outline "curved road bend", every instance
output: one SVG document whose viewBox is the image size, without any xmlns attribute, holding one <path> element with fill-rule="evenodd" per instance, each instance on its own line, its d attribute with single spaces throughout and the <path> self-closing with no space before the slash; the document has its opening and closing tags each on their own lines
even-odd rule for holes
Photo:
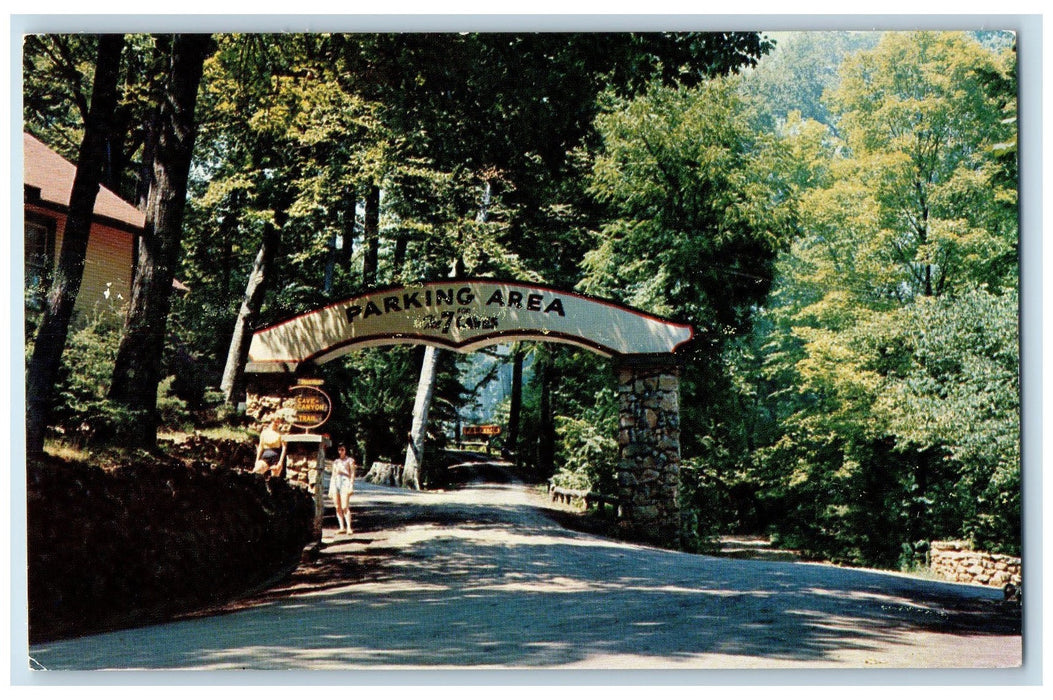
<svg viewBox="0 0 1053 700">
<path fill-rule="evenodd" d="M 292 581 L 222 614 L 38 645 L 31 647 L 32 668 L 65 669 L 337 670 L 367 668 L 645 668 L 989 668 L 1018 666 L 1022 656 L 1019 611 L 1007 607 L 997 590 L 925 580 L 886 573 L 801 563 L 739 560 L 686 554 L 619 542 L 564 529 L 542 512 L 543 498 L 520 485 L 477 484 L 448 492 L 412 492 L 362 483 L 355 495 L 356 535 L 336 539 L 328 529 L 320 559 L 295 573 Z"/>
</svg>

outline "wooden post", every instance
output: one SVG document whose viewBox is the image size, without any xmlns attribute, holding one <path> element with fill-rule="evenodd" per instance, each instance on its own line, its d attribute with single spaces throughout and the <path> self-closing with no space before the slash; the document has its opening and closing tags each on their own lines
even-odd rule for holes
<svg viewBox="0 0 1053 700">
<path fill-rule="evenodd" d="M 314 531 L 317 535 L 318 541 L 322 540 L 324 507 L 323 478 L 326 462 L 326 447 L 330 444 L 328 440 L 323 437 L 323 440 L 318 444 L 317 457 L 314 470 L 312 470 L 310 481 L 314 497 L 315 503 Z"/>
</svg>

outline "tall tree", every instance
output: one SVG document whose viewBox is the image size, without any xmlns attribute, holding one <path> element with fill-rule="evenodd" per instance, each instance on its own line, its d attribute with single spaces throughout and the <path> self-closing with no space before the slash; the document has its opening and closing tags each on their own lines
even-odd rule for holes
<svg viewBox="0 0 1053 700">
<path fill-rule="evenodd" d="M 783 530 L 798 543 L 823 554 L 859 563 L 890 565 L 909 562 L 912 543 L 926 538 L 971 536 L 1009 548 L 1018 547 L 1018 452 L 1008 447 L 1018 430 L 1016 292 L 1018 278 L 1015 161 L 1001 147 L 1015 140 L 1015 80 L 1011 53 L 996 54 L 961 32 L 887 33 L 873 50 L 852 55 L 843 66 L 839 87 L 827 96 L 839 133 L 824 173 L 802 197 L 802 235 L 780 265 L 784 273 L 769 314 L 774 321 L 768 372 L 781 379 L 776 410 L 783 416 L 781 433 L 760 459 L 786 507 Z M 877 532 L 868 525 L 878 512 L 886 527 Z"/>
<path fill-rule="evenodd" d="M 896 277 L 886 281 L 889 296 L 908 301 L 919 295 L 937 296 L 963 284 L 1001 284 L 999 277 L 1016 268 L 1016 220 L 989 206 L 991 195 L 1016 198 L 1012 188 L 989 189 L 998 167 L 991 148 L 1013 129 L 1005 121 L 1003 98 L 990 94 L 985 81 L 990 71 L 1005 71 L 1005 66 L 973 39 L 960 33 L 917 32 L 888 34 L 874 51 L 858 53 L 846 61 L 840 86 L 831 96 L 831 104 L 839 115 L 839 130 L 850 150 L 844 165 L 854 169 L 842 178 L 850 182 L 855 174 L 870 193 L 865 201 L 873 215 L 876 256 L 891 255 Z"/>
<path fill-rule="evenodd" d="M 525 353 L 522 343 L 515 343 L 512 352 L 512 359 L 513 367 L 511 381 L 511 390 L 509 400 L 509 412 L 506 430 L 506 448 L 515 455 L 515 459 L 518 464 L 518 446 L 520 430 L 520 416 L 522 407 L 523 372 Z"/>
<path fill-rule="evenodd" d="M 780 140 L 752 129 L 732 79 L 715 79 L 694 89 L 654 86 L 636 100 L 610 98 L 608 110 L 597 120 L 605 143 L 594 165 L 589 187 L 596 198 L 609 206 L 609 218 L 584 262 L 586 273 L 579 286 L 582 291 L 610 297 L 647 311 L 689 319 L 706 338 L 706 353 L 713 354 L 727 338 L 748 330 L 751 313 L 770 289 L 777 255 L 796 231 L 796 206 L 791 183 L 785 178 L 787 153 Z"/>
<path fill-rule="evenodd" d="M 734 340 L 750 332 L 756 310 L 768 295 L 779 254 L 797 232 L 797 197 L 790 151 L 782 138 L 755 126 L 756 119 L 739 95 L 739 78 L 716 78 L 694 88 L 653 86 L 634 99 L 605 95 L 605 110 L 596 121 L 603 144 L 594 160 L 588 190 L 606 209 L 606 219 L 584 261 L 580 290 L 620 301 L 651 312 L 692 322 L 699 338 L 686 359 L 681 378 L 681 448 L 685 466 L 682 475 L 690 528 L 686 542 L 709 535 L 709 493 L 697 483 L 702 476 L 731 482 L 734 459 L 717 459 L 732 447 L 732 436 L 721 429 L 727 417 L 725 398 L 733 368 L 726 355 Z M 603 444 L 601 437 L 579 425 L 575 412 L 561 413 L 555 418 L 563 437 L 562 454 L 575 458 L 568 463 L 606 464 L 607 473 L 586 469 L 593 487 L 613 482 L 613 461 L 589 456 L 593 445 Z M 587 409 L 598 418 L 616 413 L 616 399 L 606 388 L 586 386 L 595 398 L 595 407 Z M 567 409 L 576 407 L 554 392 Z M 692 507 L 702 515 L 697 519 L 690 517 Z"/>
<path fill-rule="evenodd" d="M 227 384 L 245 368 L 221 361 L 243 359 L 244 333 L 251 333 L 257 321 L 247 324 L 237 319 L 251 318 L 263 323 L 322 304 L 361 288 L 361 275 L 350 275 L 356 228 L 356 192 L 382 179 L 386 151 L 383 134 L 373 112 L 377 108 L 349 90 L 332 54 L 332 38 L 325 35 L 220 35 L 216 56 L 208 62 L 202 110 L 202 167 L 207 176 L 196 183 L 192 209 L 199 224 L 187 243 L 192 253 L 186 272 L 192 285 L 213 289 L 217 282 L 214 260 L 225 244 L 209 231 L 221 227 L 231 213 L 242 223 L 230 257 L 235 273 L 244 273 L 247 283 L 244 295 L 217 295 L 193 302 L 233 331 L 222 349 L 217 341 L 211 354 L 217 367 L 225 370 L 224 393 L 234 389 L 229 401 L 240 399 L 237 383 Z M 262 269 L 254 266 L 254 255 L 268 247 L 260 238 L 281 217 L 282 251 L 266 272 L 266 294 L 255 281 Z M 372 276 L 377 276 L 379 202 L 374 202 L 369 219 L 374 236 Z M 215 321 L 196 332 L 214 335 Z M 343 243 L 339 251 L 334 244 L 339 236 Z"/>
<path fill-rule="evenodd" d="M 167 87 L 160 111 L 160 125 L 144 233 L 142 237 L 130 304 L 115 365 L 110 397 L 136 413 L 139 419 L 124 426 L 129 444 L 149 448 L 155 445 L 157 421 L 156 408 L 157 388 L 161 378 L 161 359 L 164 349 L 173 277 L 179 259 L 188 179 L 196 130 L 194 113 L 204 62 L 213 46 L 211 36 L 204 34 L 183 34 L 172 37 Z"/>
<path fill-rule="evenodd" d="M 368 186 L 365 201 L 364 250 L 363 261 L 362 282 L 364 286 L 371 287 L 376 285 L 378 267 L 380 239 L 379 229 L 381 192 L 378 184 L 373 183 Z"/>
<path fill-rule="evenodd" d="M 94 72 L 94 59 L 99 36 L 85 34 L 41 34 L 26 36 L 23 48 L 23 111 L 25 128 L 70 160 L 76 160 L 89 107 L 89 98 Z M 153 112 L 163 75 L 163 67 L 154 48 L 154 37 L 142 34 L 126 35 L 118 83 L 118 95 L 103 157 L 102 184 L 129 201 L 138 202 L 143 183 L 141 164 L 152 162 L 144 149 L 148 144 Z"/>
<path fill-rule="evenodd" d="M 280 244 L 280 223 L 266 223 L 262 241 L 247 282 L 244 299 L 238 313 L 220 386 L 227 404 L 236 404 L 244 389 L 244 372 L 252 334 L 255 329 L 263 297 L 271 279 Z"/>
<path fill-rule="evenodd" d="M 406 453 L 402 475 L 402 484 L 418 490 L 421 488 L 424 463 L 425 437 L 431 405 L 435 390 L 440 352 L 436 347 L 429 345 L 425 349 L 413 408 L 410 432 L 407 437 Z"/>
<path fill-rule="evenodd" d="M 427 345 L 424 352 L 414 405 L 402 476 L 402 484 L 420 490 L 422 480 L 421 475 L 424 468 L 424 454 L 429 413 L 437 382 L 440 357 L 440 349 L 432 345 Z M 489 183 L 485 183 L 477 217 L 477 223 L 485 223 L 488 217 L 491 200 Z M 459 258 L 451 268 L 450 277 L 457 278 L 463 274 L 463 263 Z"/>
<path fill-rule="evenodd" d="M 66 342 L 76 300 L 82 280 L 95 203 L 105 162 L 105 152 L 118 95 L 117 85 L 124 40 L 122 35 L 106 35 L 99 38 L 90 106 L 88 110 L 66 222 L 62 248 L 43 318 L 40 324 L 27 371 L 27 453 L 33 455 L 43 452 L 47 421 L 47 413 L 56 376 Z"/>
</svg>

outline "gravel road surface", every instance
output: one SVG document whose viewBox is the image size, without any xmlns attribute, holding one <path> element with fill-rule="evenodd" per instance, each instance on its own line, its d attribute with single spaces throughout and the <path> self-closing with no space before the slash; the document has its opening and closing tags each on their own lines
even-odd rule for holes
<svg viewBox="0 0 1053 700">
<path fill-rule="evenodd" d="M 443 492 L 417 492 L 360 483 L 354 498 L 356 534 L 342 537 L 327 529 L 319 557 L 284 584 L 219 612 L 170 623 L 36 645 L 30 649 L 32 669 L 262 670 L 429 669 L 541 669 L 1010 668 L 1021 664 L 1020 610 L 1001 601 L 1001 591 L 879 572 L 793 562 L 741 560 L 685 554 L 614 541 L 565 529 L 546 514 L 544 497 L 518 484 L 476 484 Z"/>
</svg>

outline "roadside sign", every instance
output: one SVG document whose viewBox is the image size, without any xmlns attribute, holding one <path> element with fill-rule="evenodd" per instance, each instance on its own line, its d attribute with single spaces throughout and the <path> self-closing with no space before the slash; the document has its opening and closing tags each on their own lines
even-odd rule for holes
<svg viewBox="0 0 1053 700">
<path fill-rule="evenodd" d="M 462 434 L 467 437 L 477 436 L 490 437 L 498 435 L 503 431 L 499 425 L 486 424 L 482 425 L 470 425 L 462 427 Z"/>
<path fill-rule="evenodd" d="M 295 398 L 295 411 L 296 415 L 292 425 L 309 430 L 320 427 L 329 419 L 332 411 L 332 402 L 329 396 L 316 386 L 300 384 L 290 389 Z"/>
</svg>

